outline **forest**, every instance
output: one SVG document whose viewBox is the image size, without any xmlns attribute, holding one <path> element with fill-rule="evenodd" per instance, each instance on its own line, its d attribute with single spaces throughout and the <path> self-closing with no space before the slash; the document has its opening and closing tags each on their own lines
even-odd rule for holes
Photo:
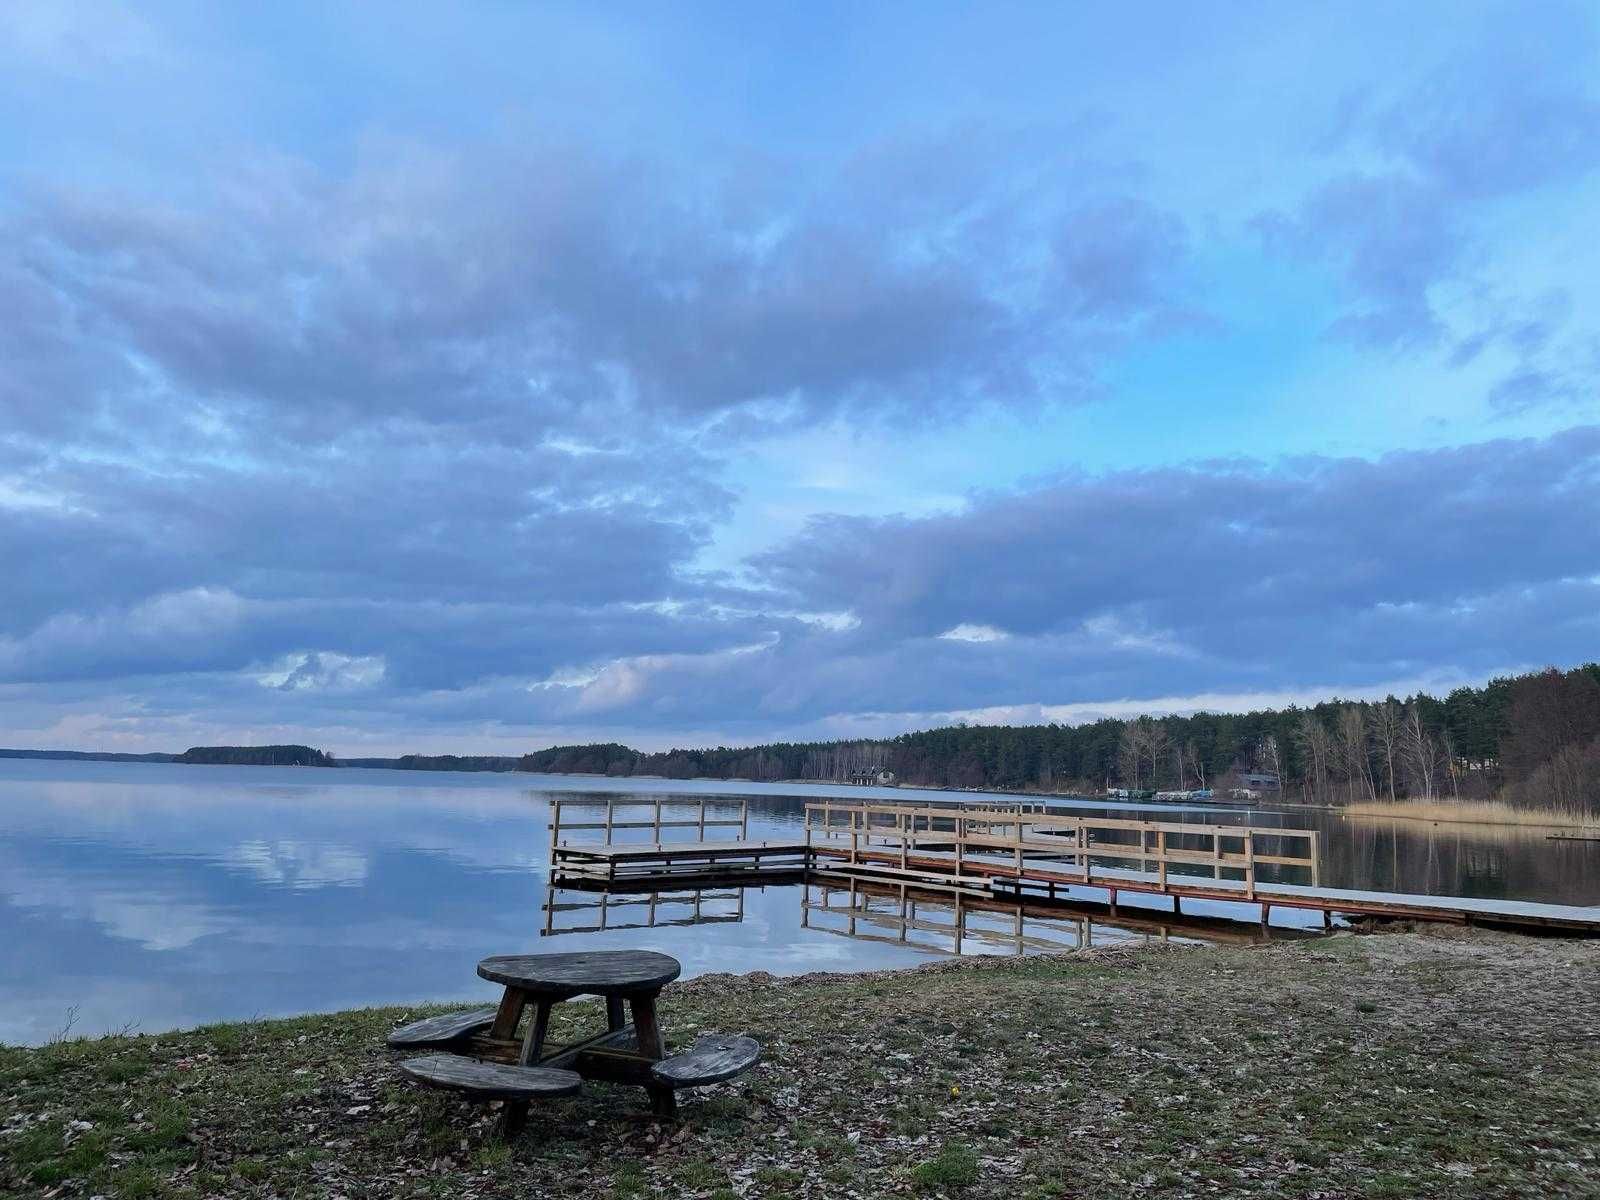
<svg viewBox="0 0 1600 1200">
<path fill-rule="evenodd" d="M 955 725 L 883 739 L 643 752 L 616 743 L 554 747 L 521 757 L 516 767 L 524 771 L 781 780 L 844 780 L 860 772 L 890 771 L 899 784 L 1052 792 L 1097 792 L 1108 787 L 1184 789 L 1233 786 L 1246 772 L 1277 776 L 1285 797 L 1320 803 L 1397 799 L 1502 799 L 1514 805 L 1592 813 L 1600 810 L 1600 663 L 1562 671 L 1554 668 L 1453 690 L 1442 698 L 1424 693 L 1375 701 L 1328 700 L 1309 707 L 1096 721 L 1079 725 L 983 726 Z"/>
<path fill-rule="evenodd" d="M 338 761 L 339 766 L 424 771 L 477 772 L 508 772 L 517 769 L 518 758 L 509 756 L 489 756 L 479 755 L 463 756 L 451 754 L 433 755 L 408 754 L 397 758 L 345 758 Z"/>
<path fill-rule="evenodd" d="M 339 765 L 333 757 L 309 746 L 299 745 L 270 745 L 266 746 L 226 746 L 192 747 L 172 760 L 178 763 L 224 765 L 319 766 L 330 767 Z"/>
</svg>

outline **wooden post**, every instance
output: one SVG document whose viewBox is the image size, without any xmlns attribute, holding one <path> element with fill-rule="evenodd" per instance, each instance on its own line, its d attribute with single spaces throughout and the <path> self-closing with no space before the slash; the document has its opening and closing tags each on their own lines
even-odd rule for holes
<svg viewBox="0 0 1600 1200">
<path fill-rule="evenodd" d="M 653 839 L 655 844 L 659 845 L 661 841 L 662 802 L 659 796 L 654 799 L 654 816 Z"/>
<path fill-rule="evenodd" d="M 698 841 L 705 842 L 706 801 L 704 797 L 699 800 L 698 813 Z"/>
<path fill-rule="evenodd" d="M 537 1065 L 542 1050 L 547 1032 L 552 1003 L 549 999 L 541 999 L 536 1002 L 534 1017 L 524 1038 L 519 1058 L 520 1065 L 525 1066 Z"/>
<path fill-rule="evenodd" d="M 1160 886 L 1164 891 L 1167 886 L 1167 835 L 1164 829 L 1157 832 L 1157 852 L 1159 857 L 1158 868 Z"/>
<path fill-rule="evenodd" d="M 637 996 L 630 999 L 639 1053 L 649 1059 L 659 1061 L 664 1055 L 664 1046 L 657 1016 L 654 996 Z M 653 1109 L 658 1116 L 669 1118 L 676 1116 L 675 1094 L 672 1089 L 656 1086 L 647 1088 L 651 1097 Z"/>
<path fill-rule="evenodd" d="M 1247 829 L 1244 834 L 1245 870 L 1246 896 L 1251 899 L 1255 899 L 1254 831 Z"/>
<path fill-rule="evenodd" d="M 613 830 L 615 802 L 611 800 L 606 801 L 605 820 L 605 844 L 610 845 L 613 839 Z"/>
<path fill-rule="evenodd" d="M 552 851 L 557 848 L 560 828 L 560 815 L 562 802 L 559 798 L 551 801 L 552 808 L 551 829 L 551 847 Z"/>
<path fill-rule="evenodd" d="M 741 799 L 741 815 L 740 836 L 739 840 L 743 841 L 748 840 L 748 800 Z"/>
</svg>

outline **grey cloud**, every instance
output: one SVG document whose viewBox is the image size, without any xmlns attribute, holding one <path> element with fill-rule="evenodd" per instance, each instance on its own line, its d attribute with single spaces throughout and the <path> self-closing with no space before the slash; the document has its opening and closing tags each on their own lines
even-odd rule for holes
<svg viewBox="0 0 1600 1200">
<path fill-rule="evenodd" d="M 1600 97 L 1595 90 L 1596 45 L 1586 18 L 1577 10 L 1551 5 L 1535 10 L 1506 10 L 1474 48 L 1458 53 L 1384 101 L 1362 98 L 1342 120 L 1329 169 L 1295 210 L 1266 213 L 1255 223 L 1271 245 L 1305 259 L 1326 263 L 1343 280 L 1349 306 L 1331 332 L 1368 345 L 1393 348 L 1445 346 L 1454 362 L 1468 361 L 1496 339 L 1525 360 L 1520 373 L 1545 369 L 1538 357 L 1564 319 L 1542 298 L 1494 297 L 1482 328 L 1455 329 L 1442 317 L 1434 290 L 1445 284 L 1483 290 L 1482 250 L 1476 225 L 1491 203 L 1512 196 L 1576 184 L 1600 168 Z M 1531 346 L 1518 333 L 1535 335 Z"/>
<path fill-rule="evenodd" d="M 1048 368 L 1093 372 L 1106 348 L 1054 339 L 1062 330 L 1161 306 L 1165 271 L 1185 251 L 1175 218 L 1110 194 L 1087 172 L 1017 207 L 1014 196 L 961 194 L 914 216 L 891 196 L 854 210 L 814 184 L 799 195 L 746 188 L 734 203 L 646 164 L 548 146 L 459 160 L 407 146 L 381 145 L 345 177 L 328 178 L 292 162 L 258 163 L 182 202 L 61 191 L 35 192 L 0 228 L 7 244 L 25 248 L 15 265 L 34 331 L 0 383 L 39 422 L 99 405 L 113 422 L 141 417 L 196 438 L 324 440 L 357 425 L 399 420 L 482 429 L 502 440 L 537 438 L 554 429 L 606 430 L 619 416 L 706 419 L 758 404 L 787 404 L 801 414 L 953 406 L 974 399 L 1027 399 L 1026 379 Z M 1055 215 L 1072 288 L 1038 307 L 1013 302 L 1016 279 L 1038 270 L 1038 225 Z M 37 387 L 72 357 L 99 364 L 88 377 Z M 1014 359 L 1024 366 L 997 377 L 993 364 Z M 72 313 L 69 354 L 62 313 Z"/>
</svg>

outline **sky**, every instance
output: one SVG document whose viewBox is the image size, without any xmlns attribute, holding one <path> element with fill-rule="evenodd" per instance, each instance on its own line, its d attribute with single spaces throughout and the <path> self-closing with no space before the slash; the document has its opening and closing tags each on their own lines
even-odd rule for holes
<svg viewBox="0 0 1600 1200">
<path fill-rule="evenodd" d="M 555 743 L 620 740 L 642 748 L 889 734 L 954 722 L 1063 721 L 1431 690 L 1600 655 L 1600 13 L 1591 4 L 732 4 L 271 6 L 14 0 L 0 7 L 0 745 L 130 751 L 297 740 L 340 754 L 513 753 Z"/>
</svg>

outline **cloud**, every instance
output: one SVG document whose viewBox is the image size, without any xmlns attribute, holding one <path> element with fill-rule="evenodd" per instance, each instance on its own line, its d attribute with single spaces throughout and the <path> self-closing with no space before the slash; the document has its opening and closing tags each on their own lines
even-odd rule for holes
<svg viewBox="0 0 1600 1200">
<path fill-rule="evenodd" d="M 1328 165 L 1297 206 L 1264 212 L 1255 223 L 1271 247 L 1329 268 L 1342 283 L 1344 310 L 1331 325 L 1332 335 L 1371 348 L 1413 351 L 1443 349 L 1457 366 L 1496 345 L 1511 359 L 1504 378 L 1493 387 L 1489 403 L 1503 412 L 1570 400 L 1573 347 L 1566 298 L 1519 288 L 1518 276 L 1525 268 L 1505 245 L 1503 220 L 1509 206 L 1526 197 L 1580 193 L 1600 166 L 1600 94 L 1594 86 L 1597 49 L 1592 23 L 1580 9 L 1549 5 L 1535 13 L 1507 10 L 1490 20 L 1468 45 L 1455 47 L 1389 94 L 1352 95 L 1335 134 L 1324 142 Z"/>
<path fill-rule="evenodd" d="M 635 699 L 638 706 L 672 705 L 682 720 L 706 719 L 692 709 L 710 695 L 723 716 L 746 712 L 764 720 L 811 721 L 841 710 L 841 696 L 851 712 L 935 712 L 1035 703 L 1058 705 L 1200 693 L 1255 692 L 1336 680 L 1345 688 L 1372 688 L 1442 670 L 1458 679 L 1545 661 L 1575 661 L 1591 653 L 1600 593 L 1600 551 L 1592 532 L 1600 512 L 1600 430 L 1588 427 L 1543 440 L 1491 442 L 1459 449 L 1393 454 L 1379 460 L 1305 459 L 1274 465 L 1230 463 L 1068 478 L 1047 486 L 978 497 L 960 513 L 923 517 L 818 519 L 798 538 L 755 559 L 759 574 L 794 606 L 851 612 L 860 624 L 834 632 L 807 626 L 765 649 L 726 662 L 714 686 L 668 671 Z"/>
<path fill-rule="evenodd" d="M 1169 304 L 1164 290 L 1186 247 L 1177 218 L 1105 189 L 1089 169 L 1018 208 L 1006 193 L 963 194 L 911 216 L 895 196 L 843 204 L 845 181 L 796 194 L 764 190 L 741 177 L 761 165 L 734 161 L 709 168 L 710 186 L 648 162 L 553 144 L 453 153 L 405 142 L 374 141 L 349 173 L 334 176 L 293 160 L 265 157 L 237 163 L 185 200 L 59 187 L 36 188 L 0 227 L 0 238 L 24 251 L 14 268 L 12 362 L 0 384 L 29 427 L 49 432 L 95 408 L 117 425 L 148 418 L 159 430 L 228 452 L 282 441 L 305 445 L 400 421 L 519 442 L 575 432 L 616 447 L 617 421 L 811 418 L 831 412 L 932 411 L 980 399 L 1014 400 L 1045 374 L 1092 374 L 1103 359 L 1103 336 Z M 1042 225 L 1054 224 L 1054 249 L 1041 254 Z M 1019 303 L 1019 282 L 1045 303 Z"/>
<path fill-rule="evenodd" d="M 930 145 L 908 139 L 811 174 L 806 189 L 772 186 L 794 166 L 730 156 L 693 174 L 642 158 L 543 140 L 451 150 L 376 136 L 338 170 L 271 153 L 237 158 L 172 192 L 34 182 L 0 209 L 0 300 L 11 320 L 0 322 L 0 558 L 9 568 L 0 615 L 0 682 L 67 694 L 100 680 L 132 720 L 174 720 L 183 711 L 258 712 L 260 722 L 586 718 L 634 708 L 656 679 L 843 616 L 773 603 L 769 590 L 700 571 L 694 564 L 736 501 L 718 477 L 744 438 L 821 420 L 944 422 L 982 409 L 1081 400 L 1119 349 L 1164 334 L 1194 314 L 1181 292 L 1188 238 L 1178 218 L 1126 193 L 1124 182 L 1074 158 L 1024 202 L 993 165 L 1005 141 L 966 129 Z M 580 689 L 527 690 L 564 672 L 586 678 Z"/>
</svg>

